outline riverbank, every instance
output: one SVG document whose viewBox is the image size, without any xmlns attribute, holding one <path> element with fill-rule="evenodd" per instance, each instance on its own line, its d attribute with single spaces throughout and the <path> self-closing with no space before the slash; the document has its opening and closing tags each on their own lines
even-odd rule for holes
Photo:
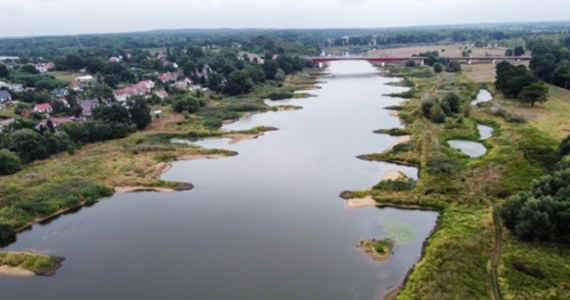
<svg viewBox="0 0 570 300">
<path fill-rule="evenodd" d="M 393 76 L 403 77 L 412 88 L 413 97 L 404 102 L 398 109 L 398 116 L 406 125 L 405 129 L 375 131 L 380 134 L 409 134 L 411 138 L 406 147 L 390 147 L 389 151 L 358 156 L 363 159 L 420 166 L 420 177 L 414 188 L 408 191 L 372 189 L 342 193 L 349 207 L 376 206 L 393 206 L 405 208 L 419 208 L 435 210 L 441 213 L 437 228 L 424 245 L 424 254 L 407 278 L 397 296 L 392 293 L 389 297 L 400 299 L 416 299 L 429 294 L 435 298 L 447 298 L 451 295 L 461 298 L 485 298 L 498 293 L 492 286 L 499 286 L 503 289 L 513 284 L 513 267 L 503 262 L 499 271 L 491 256 L 498 257 L 493 251 L 502 247 L 496 245 L 503 242 L 495 238 L 495 233 L 503 225 L 495 223 L 492 216 L 493 206 L 506 196 L 528 188 L 532 180 L 546 173 L 551 169 L 557 141 L 546 132 L 541 132 L 532 124 L 511 123 L 500 116 L 492 113 L 487 104 L 468 108 L 469 114 L 463 115 L 460 122 L 448 121 L 440 125 L 421 117 L 421 101 L 433 97 L 441 98 L 450 92 L 457 93 L 462 99 L 464 106 L 468 106 L 481 85 L 460 74 L 443 73 L 426 76 L 424 71 L 401 67 L 391 69 Z M 497 132 L 490 139 L 483 142 L 490 152 L 475 161 L 465 157 L 448 146 L 446 141 L 451 139 L 478 140 L 477 123 L 491 124 Z M 559 279 L 549 286 L 551 290 L 562 289 Z M 509 288 L 509 295 L 522 295 Z M 526 257 L 518 250 L 518 256 Z M 497 272 L 501 283 L 497 282 Z M 562 255 L 556 258 L 563 261 Z M 490 270 L 487 265 L 494 266 Z"/>
<path fill-rule="evenodd" d="M 249 112 L 242 112 L 243 108 L 265 111 L 274 110 L 262 102 L 273 89 L 283 89 L 275 85 L 265 85 L 248 96 L 208 99 L 209 111 L 215 110 L 216 114 L 199 113 L 185 116 L 172 112 L 170 107 L 155 106 L 151 109 L 160 109 L 164 112 L 159 119 L 154 120 L 147 130 L 134 133 L 123 139 L 85 145 L 72 154 L 62 153 L 40 161 L 25 165 L 23 170 L 15 174 L 1 177 L 0 186 L 0 242 L 7 243 L 14 239 L 17 229 L 28 228 L 39 220 L 51 219 L 95 202 L 116 192 L 129 192 L 147 190 L 169 192 L 192 189 L 191 183 L 163 181 L 159 177 L 170 169 L 170 161 L 179 160 L 212 159 L 238 155 L 231 151 L 206 149 L 192 145 L 171 143 L 172 138 L 196 138 L 229 135 L 233 143 L 261 136 L 265 132 L 275 128 L 255 128 L 251 130 L 227 133 L 209 125 L 221 126 L 223 121 L 219 117 L 239 118 Z M 312 84 L 303 84 L 303 78 L 314 80 L 318 70 L 309 70 L 291 77 L 285 87 L 293 92 L 299 87 L 308 87 Z"/>
</svg>

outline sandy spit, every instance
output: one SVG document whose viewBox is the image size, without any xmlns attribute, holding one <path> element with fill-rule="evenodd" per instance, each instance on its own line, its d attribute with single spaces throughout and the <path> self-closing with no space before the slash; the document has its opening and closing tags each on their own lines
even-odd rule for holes
<svg viewBox="0 0 570 300">
<path fill-rule="evenodd" d="M 3 265 L 1 266 L 0 267 L 0 276 L 19 277 L 28 277 L 35 276 L 35 275 L 32 271 L 26 270 L 22 268 Z"/>
<path fill-rule="evenodd" d="M 383 153 L 387 153 L 391 151 L 397 145 L 409 142 L 410 140 L 411 142 L 411 136 L 407 135 L 408 136 L 400 136 L 391 144 L 383 151 Z"/>
</svg>

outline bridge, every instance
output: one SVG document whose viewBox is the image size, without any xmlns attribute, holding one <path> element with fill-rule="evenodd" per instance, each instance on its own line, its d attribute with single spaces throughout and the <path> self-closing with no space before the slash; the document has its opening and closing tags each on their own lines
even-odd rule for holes
<svg viewBox="0 0 570 300">
<path fill-rule="evenodd" d="M 323 57 L 314 57 L 310 58 L 313 62 L 318 63 L 323 63 L 337 61 L 364 61 L 380 63 L 385 64 L 383 63 L 403 62 L 410 61 L 408 60 L 419 61 L 422 65 L 427 58 L 428 57 L 421 57 L 417 56 L 413 57 L 376 57 L 354 56 L 325 56 Z M 486 62 L 495 63 L 498 61 L 508 60 L 520 62 L 521 61 L 527 61 L 532 58 L 528 56 L 485 56 L 483 57 L 445 57 L 451 60 L 462 62 L 469 64 L 473 62 Z"/>
</svg>

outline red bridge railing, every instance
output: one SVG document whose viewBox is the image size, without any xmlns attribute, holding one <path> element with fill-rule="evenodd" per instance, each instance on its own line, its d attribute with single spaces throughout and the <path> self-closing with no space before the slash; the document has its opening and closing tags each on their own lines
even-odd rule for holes
<svg viewBox="0 0 570 300">
<path fill-rule="evenodd" d="M 372 57 L 352 56 L 348 56 L 336 57 L 330 56 L 332 57 L 315 57 L 309 58 L 317 63 L 324 63 L 334 61 L 358 61 L 381 62 L 385 63 L 394 62 L 402 62 L 410 60 L 418 61 L 422 61 L 427 59 L 427 57 Z M 509 60 L 520 61 L 527 61 L 531 59 L 531 57 L 525 56 L 486 56 L 484 57 L 448 57 L 449 59 L 457 61 L 473 62 L 474 61 L 486 61 L 490 62 L 495 61 Z"/>
</svg>

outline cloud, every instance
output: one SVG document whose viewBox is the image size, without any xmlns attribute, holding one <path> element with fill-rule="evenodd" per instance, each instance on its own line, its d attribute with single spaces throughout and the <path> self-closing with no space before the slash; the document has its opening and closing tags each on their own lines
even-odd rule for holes
<svg viewBox="0 0 570 300">
<path fill-rule="evenodd" d="M 0 36 L 15 36 L 28 34 L 31 28 L 36 35 L 47 34 L 118 32 L 160 29 L 187 28 L 255 27 L 260 28 L 281 28 L 374 27 L 383 27 L 464 23 L 506 22 L 511 21 L 565 20 L 570 9 L 570 0 L 545 0 L 545 5 L 536 5 L 536 1 L 524 0 L 403 0 L 278 0 L 141 0 L 1 0 L 0 15 L 3 21 L 0 27 Z"/>
</svg>

